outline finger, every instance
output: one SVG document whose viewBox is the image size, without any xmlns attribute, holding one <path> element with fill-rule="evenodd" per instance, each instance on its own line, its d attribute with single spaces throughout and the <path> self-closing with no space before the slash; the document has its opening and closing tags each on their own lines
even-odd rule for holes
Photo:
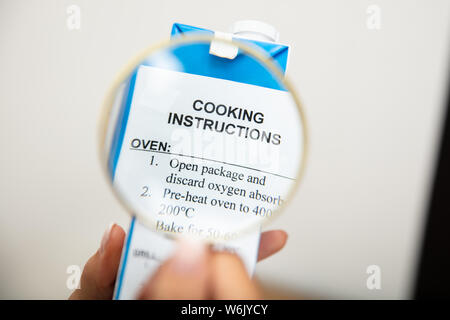
<svg viewBox="0 0 450 320">
<path fill-rule="evenodd" d="M 75 290 L 72 294 L 69 299 L 111 299 L 113 294 L 114 286 L 121 255 L 125 234 L 124 230 L 116 224 L 112 224 L 105 232 L 102 239 L 100 247 L 97 251 L 88 261 L 84 267 L 80 282 L 80 289 Z"/>
<path fill-rule="evenodd" d="M 274 230 L 270 231 L 266 231 L 261 234 L 260 243 L 258 254 L 258 262 L 276 253 L 282 249 L 285 245 L 287 241 L 288 236 L 286 232 L 282 230 Z"/>
<path fill-rule="evenodd" d="M 164 263 L 147 283 L 141 292 L 138 297 L 142 299 L 203 299 L 207 298 L 207 289 L 209 253 L 206 249 L 206 247 L 202 242 L 188 239 L 183 239 L 178 244 L 174 256 Z"/>
<path fill-rule="evenodd" d="M 235 299 L 243 300 L 252 299 L 260 299 L 261 297 L 259 289 L 256 285 L 250 278 L 241 260 L 234 254 L 221 252 L 223 253 L 214 253 L 211 262 L 211 268 L 212 272 L 211 283 L 212 288 L 211 289 L 212 295 L 214 299 L 226 300 Z"/>
</svg>

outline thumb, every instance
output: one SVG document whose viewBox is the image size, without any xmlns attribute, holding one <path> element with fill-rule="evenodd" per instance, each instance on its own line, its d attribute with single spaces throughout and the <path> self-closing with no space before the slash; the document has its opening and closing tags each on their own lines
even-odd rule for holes
<svg viewBox="0 0 450 320">
<path fill-rule="evenodd" d="M 202 242 L 190 239 L 182 239 L 178 244 L 174 255 L 161 266 L 143 288 L 139 296 L 140 299 L 203 299 L 207 298 L 207 289 L 209 253 L 206 247 Z"/>
<path fill-rule="evenodd" d="M 112 224 L 104 233 L 100 247 L 97 251 L 87 262 L 83 270 L 80 281 L 80 289 L 75 290 L 69 298 L 70 299 L 111 299 L 113 294 L 114 286 L 121 255 L 125 234 L 124 230 L 116 224 Z"/>
</svg>

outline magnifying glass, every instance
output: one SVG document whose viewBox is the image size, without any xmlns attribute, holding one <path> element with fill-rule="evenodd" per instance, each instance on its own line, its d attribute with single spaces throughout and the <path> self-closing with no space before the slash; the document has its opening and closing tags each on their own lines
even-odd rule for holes
<svg viewBox="0 0 450 320">
<path fill-rule="evenodd" d="M 240 39 L 227 40 L 202 35 L 181 37 L 146 50 L 128 64 L 118 77 L 105 101 L 100 122 L 100 153 L 105 172 L 114 193 L 129 213 L 135 217 L 150 230 L 168 237 L 186 236 L 198 238 L 210 242 L 224 242 L 261 227 L 278 216 L 294 194 L 303 174 L 307 150 L 307 128 L 304 113 L 297 95 L 276 64 L 261 50 Z"/>
</svg>

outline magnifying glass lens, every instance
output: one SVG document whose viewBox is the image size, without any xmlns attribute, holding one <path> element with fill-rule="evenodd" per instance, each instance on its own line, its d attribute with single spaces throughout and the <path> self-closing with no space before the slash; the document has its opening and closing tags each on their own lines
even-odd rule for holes
<svg viewBox="0 0 450 320">
<path fill-rule="evenodd" d="M 219 241 L 232 239 L 249 230 L 259 227 L 276 216 L 292 195 L 303 169 L 306 143 L 306 130 L 300 104 L 276 65 L 259 51 L 238 42 L 222 43 L 237 51 L 236 57 L 220 57 L 210 53 L 211 38 L 193 39 L 185 38 L 148 51 L 132 63 L 120 77 L 106 103 L 101 145 L 105 166 L 114 191 L 130 213 L 152 230 L 166 235 L 199 237 L 208 241 Z"/>
</svg>

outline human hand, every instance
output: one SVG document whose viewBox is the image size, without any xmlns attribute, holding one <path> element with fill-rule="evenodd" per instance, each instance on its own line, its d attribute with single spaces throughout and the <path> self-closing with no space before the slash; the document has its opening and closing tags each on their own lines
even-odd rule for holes
<svg viewBox="0 0 450 320">
<path fill-rule="evenodd" d="M 213 252 L 200 244 L 189 241 L 181 243 L 174 256 L 164 263 L 147 283 L 139 295 L 139 298 L 150 299 L 202 299 L 206 298 L 223 299 L 251 299 L 260 297 L 259 291 L 247 274 L 240 259 L 233 254 Z M 99 250 L 87 261 L 80 279 L 80 289 L 75 290 L 69 299 L 112 299 L 115 282 L 125 236 L 124 230 L 119 226 L 114 224 L 104 233 Z M 265 231 L 261 235 L 258 257 L 258 261 L 262 260 L 281 250 L 285 245 L 287 238 L 286 232 L 281 230 Z M 194 262 L 190 257 L 196 257 Z"/>
</svg>

